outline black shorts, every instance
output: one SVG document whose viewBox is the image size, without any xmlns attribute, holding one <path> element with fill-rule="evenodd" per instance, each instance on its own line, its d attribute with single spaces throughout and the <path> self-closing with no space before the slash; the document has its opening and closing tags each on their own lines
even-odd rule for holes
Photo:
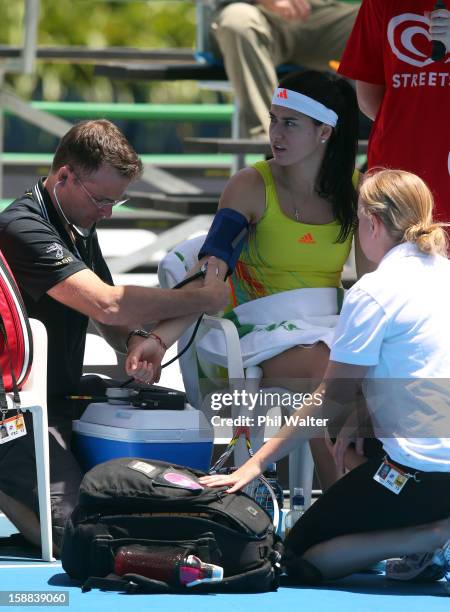
<svg viewBox="0 0 450 612">
<path fill-rule="evenodd" d="M 70 408 L 62 406 L 57 414 L 48 413 L 49 423 L 50 487 L 53 536 L 56 545 L 60 547 L 65 523 L 70 515 L 77 501 L 79 488 L 83 474 L 70 448 L 72 421 L 72 414 Z M 28 413 L 24 413 L 27 435 L 11 442 L 6 443 L 0 446 L 0 490 L 7 495 L 20 502 L 26 506 L 39 516 L 38 498 L 32 415 Z"/>
<path fill-rule="evenodd" d="M 286 549 L 294 553 L 297 558 L 314 545 L 344 535 L 393 529 L 424 524 L 450 516 L 450 473 L 438 472 L 417 472 L 418 483 L 410 478 L 398 496 L 374 480 L 373 477 L 381 464 L 381 454 L 377 448 L 377 443 L 371 445 L 371 456 L 367 462 L 352 470 L 326 491 L 305 513 L 295 524 L 286 541 Z M 390 461 L 408 473 L 412 469 Z"/>
</svg>

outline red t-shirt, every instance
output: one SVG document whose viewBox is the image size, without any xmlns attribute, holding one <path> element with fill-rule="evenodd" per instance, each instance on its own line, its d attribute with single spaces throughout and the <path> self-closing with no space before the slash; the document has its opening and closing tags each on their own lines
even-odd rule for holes
<svg viewBox="0 0 450 612">
<path fill-rule="evenodd" d="M 339 72 L 352 79 L 385 86 L 385 93 L 370 135 L 368 157 L 369 168 L 379 166 L 403 169 L 416 173 L 424 179 L 433 192 L 436 203 L 435 217 L 442 221 L 450 221 L 450 53 L 442 61 L 434 62 L 430 59 L 431 44 L 427 21 L 423 13 L 434 9 L 435 0 L 363 0 L 358 16 L 341 61 Z"/>
</svg>

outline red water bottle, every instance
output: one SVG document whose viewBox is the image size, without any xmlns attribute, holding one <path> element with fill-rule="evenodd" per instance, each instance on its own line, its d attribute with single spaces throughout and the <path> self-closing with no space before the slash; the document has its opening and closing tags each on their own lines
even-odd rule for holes
<svg viewBox="0 0 450 612">
<path fill-rule="evenodd" d="M 219 566 L 202 562 L 199 558 L 193 555 L 186 556 L 186 551 L 176 547 L 167 546 L 154 548 L 137 544 L 133 545 L 120 547 L 116 552 L 114 564 L 114 573 L 120 576 L 130 573 L 136 574 L 164 582 L 172 586 L 184 586 L 191 587 L 204 582 L 217 582 L 223 580 L 223 568 Z"/>
<path fill-rule="evenodd" d="M 146 546 L 136 544 L 120 547 L 116 552 L 114 564 L 114 573 L 120 576 L 126 574 L 131 573 L 140 575 L 166 583 L 173 586 L 178 585 L 177 574 L 177 565 L 184 559 L 185 551 L 176 547 L 160 547 L 157 549 Z"/>
</svg>

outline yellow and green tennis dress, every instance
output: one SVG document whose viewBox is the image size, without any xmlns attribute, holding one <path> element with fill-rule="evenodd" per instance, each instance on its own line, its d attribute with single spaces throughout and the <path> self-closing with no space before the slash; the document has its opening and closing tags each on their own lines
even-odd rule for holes
<svg viewBox="0 0 450 612">
<path fill-rule="evenodd" d="M 266 210 L 260 221 L 252 229 L 242 251 L 234 273 L 230 278 L 232 293 L 232 308 L 247 301 L 293 289 L 306 288 L 340 287 L 342 270 L 350 252 L 352 236 L 342 243 L 336 242 L 341 227 L 338 221 L 320 225 L 305 224 L 287 217 L 281 209 L 270 167 L 266 161 L 260 161 L 253 166 L 261 175 L 265 183 L 266 195 Z"/>
</svg>

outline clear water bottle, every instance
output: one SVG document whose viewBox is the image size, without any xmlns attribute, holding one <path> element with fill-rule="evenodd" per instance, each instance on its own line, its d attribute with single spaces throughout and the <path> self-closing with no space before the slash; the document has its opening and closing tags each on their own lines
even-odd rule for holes
<svg viewBox="0 0 450 612">
<path fill-rule="evenodd" d="M 285 533 L 284 535 L 285 539 L 288 537 L 289 533 L 295 524 L 304 512 L 304 505 L 305 505 L 303 489 L 301 488 L 294 488 L 294 494 L 292 499 L 291 504 L 292 509 L 288 512 L 285 518 Z"/>
<path fill-rule="evenodd" d="M 278 481 L 276 468 L 276 464 L 273 463 L 268 465 L 264 475 L 266 479 L 272 488 L 276 497 L 280 512 L 282 510 L 284 502 L 284 497 L 283 490 Z M 261 485 L 258 485 L 255 492 L 254 497 L 255 500 L 259 505 L 265 509 L 273 521 L 274 517 L 274 508 L 272 499 L 265 486 Z"/>
<path fill-rule="evenodd" d="M 114 564 L 114 573 L 119 576 L 130 573 L 136 574 L 164 582 L 172 586 L 181 586 L 191 587 L 201 583 L 218 582 L 223 579 L 223 567 L 203 562 L 195 555 L 186 555 L 186 551 L 176 547 L 167 546 L 155 548 L 136 544 L 120 547 L 116 552 Z"/>
</svg>

